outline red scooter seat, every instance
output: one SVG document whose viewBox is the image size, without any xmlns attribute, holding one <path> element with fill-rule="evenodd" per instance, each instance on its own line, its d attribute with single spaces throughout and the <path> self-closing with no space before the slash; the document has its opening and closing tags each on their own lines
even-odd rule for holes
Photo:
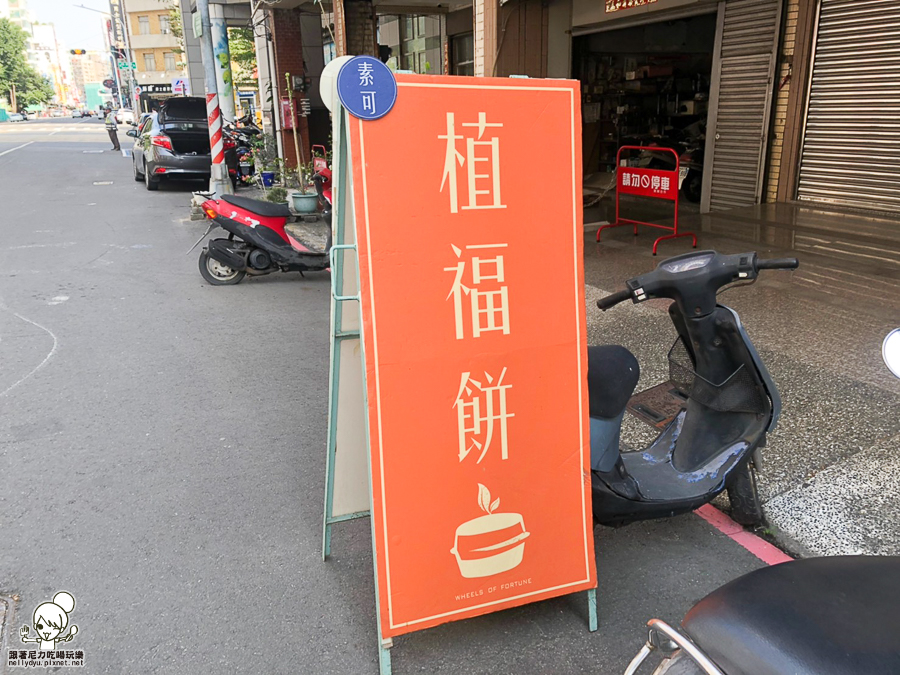
<svg viewBox="0 0 900 675">
<path fill-rule="evenodd" d="M 222 200 L 232 205 L 263 217 L 289 217 L 291 213 L 287 206 L 283 204 L 278 204 L 239 196 L 227 195 L 223 195 Z"/>
</svg>

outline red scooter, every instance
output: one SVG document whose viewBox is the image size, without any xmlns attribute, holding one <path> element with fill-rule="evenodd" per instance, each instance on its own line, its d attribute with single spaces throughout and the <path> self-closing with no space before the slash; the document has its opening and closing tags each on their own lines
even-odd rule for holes
<svg viewBox="0 0 900 675">
<path fill-rule="evenodd" d="M 214 227 L 220 226 L 229 233 L 228 237 L 209 240 L 199 256 L 199 270 L 204 279 L 212 285 L 231 285 L 239 283 L 247 274 L 257 276 L 278 272 L 300 272 L 325 270 L 330 267 L 329 256 L 332 241 L 331 228 L 331 171 L 321 166 L 313 178 L 323 208 L 322 215 L 329 229 L 324 251 L 314 250 L 291 236 L 285 228 L 290 212 L 286 205 L 238 196 L 224 195 L 219 199 L 209 199 L 202 204 L 202 209 L 211 222 L 208 229 L 191 250 L 205 238 Z"/>
</svg>

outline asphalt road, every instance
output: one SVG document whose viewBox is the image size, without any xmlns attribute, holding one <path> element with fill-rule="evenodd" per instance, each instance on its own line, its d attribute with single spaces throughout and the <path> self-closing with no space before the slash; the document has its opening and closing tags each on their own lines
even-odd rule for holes
<svg viewBox="0 0 900 675">
<path fill-rule="evenodd" d="M 329 278 L 326 274 L 268 276 L 223 289 L 209 286 L 199 277 L 196 252 L 184 255 L 205 225 L 187 220 L 190 185 L 170 185 L 153 194 L 132 180 L 130 160 L 112 151 L 98 120 L 52 120 L 0 125 L 0 192 L 3 198 L 0 263 L 0 595 L 18 595 L 17 616 L 7 621 L 6 640 L 18 648 L 18 627 L 29 622 L 34 608 L 64 588 L 78 601 L 71 618 L 80 631 L 67 648 L 85 650 L 85 673 L 377 673 L 376 631 L 368 521 L 335 526 L 332 560 L 325 565 L 320 556 L 327 390 Z M 394 641 L 394 673 L 620 673 L 645 639 L 643 623 L 654 615 L 674 622 L 705 593 L 761 563 L 694 515 L 597 533 L 601 630 L 589 634 L 583 593 L 437 628 Z"/>
</svg>

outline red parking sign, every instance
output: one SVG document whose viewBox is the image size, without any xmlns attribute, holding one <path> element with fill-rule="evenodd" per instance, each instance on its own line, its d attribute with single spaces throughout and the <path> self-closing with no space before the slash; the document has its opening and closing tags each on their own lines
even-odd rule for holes
<svg viewBox="0 0 900 675">
<path fill-rule="evenodd" d="M 677 172 L 638 168 L 621 167 L 618 173 L 618 188 L 621 193 L 672 200 L 676 200 L 678 191 Z"/>
</svg>

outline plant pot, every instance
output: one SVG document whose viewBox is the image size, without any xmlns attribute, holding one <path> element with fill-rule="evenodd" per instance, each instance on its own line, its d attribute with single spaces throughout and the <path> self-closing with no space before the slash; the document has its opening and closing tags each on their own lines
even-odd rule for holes
<svg viewBox="0 0 900 675">
<path fill-rule="evenodd" d="M 275 180 L 275 171 L 262 171 L 261 174 L 262 182 L 264 187 L 273 187 Z"/>
<path fill-rule="evenodd" d="M 306 193 L 294 192 L 291 196 L 294 210 L 300 214 L 312 214 L 316 212 L 318 203 L 318 195 L 314 193 Z"/>
</svg>

